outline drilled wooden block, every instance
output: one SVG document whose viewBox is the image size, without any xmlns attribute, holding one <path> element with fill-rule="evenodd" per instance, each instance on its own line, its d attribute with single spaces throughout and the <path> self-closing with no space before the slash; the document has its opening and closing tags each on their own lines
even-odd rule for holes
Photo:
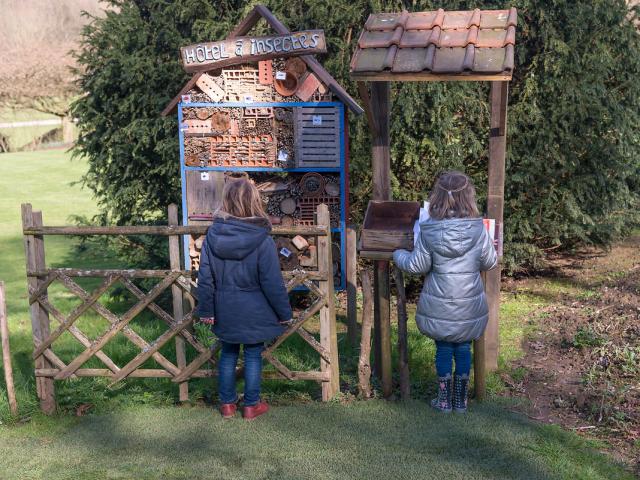
<svg viewBox="0 0 640 480">
<path fill-rule="evenodd" d="M 258 62 L 259 76 L 259 83 L 263 85 L 271 85 L 273 82 L 273 66 L 271 60 L 267 60 Z"/>
<path fill-rule="evenodd" d="M 213 133 L 213 128 L 211 119 L 204 120 L 194 119 L 189 120 L 185 120 L 184 123 L 186 127 L 186 134 L 206 134 Z"/>
<path fill-rule="evenodd" d="M 205 73 L 201 75 L 199 79 L 197 80 L 196 85 L 215 102 L 219 102 L 223 99 L 225 95 L 225 91 L 216 83 L 213 77 Z"/>
</svg>

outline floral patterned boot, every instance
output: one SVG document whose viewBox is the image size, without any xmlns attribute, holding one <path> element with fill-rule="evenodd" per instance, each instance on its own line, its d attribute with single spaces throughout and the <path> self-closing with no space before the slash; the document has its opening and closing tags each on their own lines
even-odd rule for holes
<svg viewBox="0 0 640 480">
<path fill-rule="evenodd" d="M 452 410 L 452 378 L 450 374 L 445 377 L 438 377 L 438 393 L 437 397 L 431 400 L 431 406 L 435 409 L 445 413 L 450 413 Z"/>
</svg>

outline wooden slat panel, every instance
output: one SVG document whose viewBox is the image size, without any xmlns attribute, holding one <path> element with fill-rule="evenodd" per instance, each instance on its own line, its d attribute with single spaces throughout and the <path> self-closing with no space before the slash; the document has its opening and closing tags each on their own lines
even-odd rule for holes
<svg viewBox="0 0 640 480">
<path fill-rule="evenodd" d="M 337 107 L 299 107 L 294 109 L 294 133 L 296 145 L 295 159 L 297 167 L 337 167 L 340 163 L 341 144 L 339 111 Z M 313 118 L 319 116 L 321 123 L 314 125 Z"/>
</svg>

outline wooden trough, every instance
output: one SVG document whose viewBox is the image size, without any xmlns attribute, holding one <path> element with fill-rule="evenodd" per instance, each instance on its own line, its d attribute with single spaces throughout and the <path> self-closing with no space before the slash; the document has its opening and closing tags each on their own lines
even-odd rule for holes
<svg viewBox="0 0 640 480">
<path fill-rule="evenodd" d="M 413 250 L 414 240 L 413 227 L 419 216 L 420 208 L 419 202 L 407 201 L 383 201 L 371 200 L 368 205 L 364 220 L 360 238 L 360 255 L 366 258 L 391 258 L 393 251 L 399 249 Z"/>
</svg>

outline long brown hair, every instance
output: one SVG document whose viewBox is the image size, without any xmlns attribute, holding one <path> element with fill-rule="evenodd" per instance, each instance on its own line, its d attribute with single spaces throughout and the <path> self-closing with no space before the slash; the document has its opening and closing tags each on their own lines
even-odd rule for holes
<svg viewBox="0 0 640 480">
<path fill-rule="evenodd" d="M 440 174 L 434 184 L 429 199 L 429 213 L 432 218 L 439 220 L 450 218 L 471 218 L 480 216 L 476 201 L 476 192 L 472 181 L 468 176 L 461 172 L 457 171 L 447 171 Z"/>
<path fill-rule="evenodd" d="M 242 218 L 251 217 L 262 217 L 268 219 L 264 209 L 259 191 L 251 181 L 243 178 L 237 179 L 227 179 L 223 191 L 223 199 L 220 213 L 222 216 L 229 215 Z"/>
</svg>

